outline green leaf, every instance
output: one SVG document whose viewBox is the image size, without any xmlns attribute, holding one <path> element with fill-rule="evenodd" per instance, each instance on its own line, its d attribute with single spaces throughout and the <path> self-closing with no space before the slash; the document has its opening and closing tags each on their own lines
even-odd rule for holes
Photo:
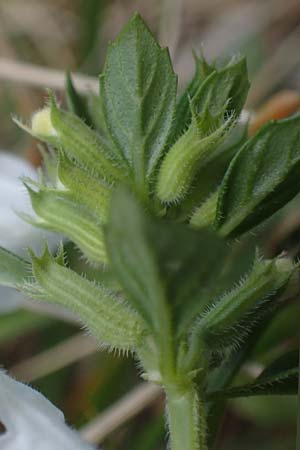
<svg viewBox="0 0 300 450">
<path fill-rule="evenodd" d="M 210 112 L 213 116 L 217 116 L 222 110 L 227 115 L 233 115 L 236 119 L 240 114 L 245 102 L 250 85 L 248 78 L 248 73 L 247 69 L 246 58 L 235 56 L 223 67 L 215 69 L 205 80 L 200 86 L 191 101 L 191 107 L 200 115 L 208 108 Z"/>
<path fill-rule="evenodd" d="M 34 137 L 65 153 L 69 158 L 74 159 L 77 163 L 91 174 L 110 185 L 116 182 L 126 179 L 128 170 L 122 159 L 118 158 L 109 147 L 105 139 L 96 131 L 90 128 L 84 121 L 74 114 L 70 112 L 64 111 L 57 106 L 54 96 L 50 93 L 50 106 L 44 108 L 36 112 L 32 117 L 31 126 L 27 126 L 14 117 L 14 122 L 25 131 Z"/>
<path fill-rule="evenodd" d="M 18 310 L 10 313 L 0 315 L 0 343 L 6 342 L 6 341 L 14 339 L 34 330 L 41 329 L 45 328 L 53 323 L 53 319 L 46 315 L 37 314 L 29 311 L 23 310 Z"/>
<path fill-rule="evenodd" d="M 226 171 L 232 159 L 246 141 L 248 132 L 248 124 L 235 127 L 226 141 L 220 145 L 219 150 L 213 153 L 211 159 L 205 167 L 197 173 L 193 188 L 181 208 L 188 210 L 190 222 L 194 228 L 199 228 L 203 227 L 203 222 L 202 217 L 203 207 L 207 208 L 209 205 L 209 210 L 211 214 L 212 221 L 209 220 L 209 225 L 213 224 L 215 220 L 217 201 L 215 205 L 212 205 L 213 199 L 211 198 L 214 194 L 217 195 L 218 190 Z M 210 205 L 205 204 L 208 202 Z"/>
<path fill-rule="evenodd" d="M 23 259 L 9 251 L 1 247 L 0 248 L 0 285 L 10 287 L 15 287 L 19 283 L 28 278 L 30 265 L 27 261 Z"/>
<path fill-rule="evenodd" d="M 103 110 L 101 104 L 101 93 L 97 95 L 90 93 L 87 99 L 87 106 L 89 114 L 92 119 L 94 126 L 95 129 L 108 141 L 109 141 L 109 136 L 107 136 L 108 132 L 106 131 L 105 122 L 103 114 Z"/>
<path fill-rule="evenodd" d="M 158 198 L 164 203 L 177 203 L 183 200 L 188 193 L 198 172 L 205 167 L 213 157 L 215 152 L 218 152 L 219 145 L 226 137 L 231 129 L 232 122 L 230 118 L 224 122 L 223 119 L 223 113 L 217 117 L 212 117 L 207 108 L 205 112 L 201 116 L 194 115 L 190 126 L 184 135 L 173 145 L 164 158 L 159 170 L 156 190 Z"/>
<path fill-rule="evenodd" d="M 62 252 L 55 259 L 50 253 L 47 247 L 40 259 L 31 252 L 32 264 L 32 271 L 36 282 L 20 285 L 21 289 L 28 295 L 39 300 L 62 305 L 78 315 L 85 326 L 102 342 L 110 346 L 124 350 L 129 349 L 133 349 L 142 342 L 144 331 L 143 323 L 136 313 L 127 306 L 121 298 L 110 291 L 88 280 L 69 269 L 64 266 Z"/>
<path fill-rule="evenodd" d="M 261 375 L 252 383 L 248 385 L 234 387 L 224 390 L 213 392 L 210 395 L 211 398 L 231 398 L 255 396 L 268 395 L 296 395 L 298 391 L 299 363 L 299 351 L 295 350 L 287 354 L 275 361 L 263 371 Z"/>
<path fill-rule="evenodd" d="M 223 391 L 228 387 L 243 364 L 249 356 L 251 357 L 253 350 L 260 339 L 265 329 L 272 321 L 280 309 L 278 308 L 271 312 L 271 314 L 264 316 L 261 321 L 255 322 L 250 333 L 247 337 L 247 340 L 235 352 L 231 352 L 222 359 L 221 365 L 211 371 L 207 384 L 206 395 L 209 400 L 207 404 L 209 414 L 208 415 L 208 422 L 210 447 L 212 447 L 216 437 L 222 418 L 225 408 L 225 398 L 216 396 L 215 400 L 211 394 L 214 392 L 219 391 Z"/>
<path fill-rule="evenodd" d="M 177 103 L 176 109 L 176 113 L 173 126 L 174 132 L 172 136 L 171 135 L 172 139 L 169 143 L 170 145 L 174 143 L 186 130 L 190 124 L 192 117 L 190 105 L 190 101 L 191 101 L 206 78 L 211 74 L 214 69 L 214 67 L 208 64 L 203 55 L 198 56 L 194 53 L 195 67 L 195 73 L 193 78 L 188 85 L 185 90 L 180 97 Z"/>
<path fill-rule="evenodd" d="M 120 159 L 117 158 L 108 147 L 100 135 L 90 128 L 78 117 L 72 113 L 61 110 L 56 104 L 53 96 L 50 96 L 50 118 L 52 126 L 56 133 L 55 139 L 57 141 L 55 146 L 64 151 L 69 158 L 75 158 L 79 164 L 91 173 L 109 183 L 122 180 L 126 177 L 126 168 Z"/>
<path fill-rule="evenodd" d="M 272 322 L 265 330 L 258 344 L 255 349 L 255 355 L 260 355 L 265 354 L 271 350 L 275 349 L 276 347 L 279 348 L 282 343 L 294 339 L 300 339 L 300 329 L 299 325 L 300 321 L 300 304 L 297 300 L 293 303 L 287 304 Z"/>
<path fill-rule="evenodd" d="M 257 305 L 257 302 L 266 301 L 267 297 L 276 292 L 287 283 L 290 278 L 294 268 L 291 263 L 286 268 L 284 262 L 283 265 L 278 257 L 278 260 L 256 260 L 252 271 L 238 286 L 218 300 L 203 316 L 200 320 L 198 325 L 200 329 L 202 326 L 204 330 L 211 330 L 214 334 L 220 330 L 232 327 L 245 313 Z"/>
<path fill-rule="evenodd" d="M 295 349 L 285 353 L 275 360 L 267 367 L 263 371 L 255 381 L 263 381 L 271 378 L 276 377 L 286 371 L 292 370 L 299 366 L 299 349 Z"/>
<path fill-rule="evenodd" d="M 91 212 L 95 214 L 100 223 L 105 223 L 107 219 L 111 192 L 108 186 L 100 180 L 92 176 L 82 168 L 78 167 L 75 162 L 70 160 L 68 157 L 61 153 L 59 158 L 58 169 L 58 176 L 60 181 L 68 191 L 70 197 L 84 206 L 90 209 Z"/>
<path fill-rule="evenodd" d="M 218 197 L 218 190 L 210 195 L 199 207 L 195 209 L 191 218 L 190 219 L 190 223 L 193 228 L 199 229 L 212 226 L 214 222 L 216 214 L 217 203 Z"/>
<path fill-rule="evenodd" d="M 131 450 L 152 450 L 155 448 L 159 448 L 160 444 L 163 440 L 165 430 L 164 419 L 162 415 L 155 416 L 148 421 L 141 429 L 139 429 L 133 440 L 130 444 L 131 446 Z"/>
<path fill-rule="evenodd" d="M 109 260 L 113 270 L 128 296 L 128 299 L 132 305 L 144 318 L 151 328 L 160 334 L 163 320 L 167 327 L 170 319 L 164 290 L 152 247 L 145 230 L 146 224 L 146 219 L 138 204 L 130 193 L 122 189 L 117 190 L 112 199 L 112 204 L 109 224 L 106 230 L 106 241 Z"/>
<path fill-rule="evenodd" d="M 31 218 L 23 215 L 24 219 L 36 226 L 63 234 L 73 241 L 79 248 L 89 261 L 101 264 L 105 264 L 107 261 L 103 235 L 102 224 L 94 213 L 86 206 L 73 199 L 67 191 L 60 191 L 55 189 L 43 187 L 37 192 L 25 184 L 30 196 L 33 209 L 37 216 L 36 218 Z"/>
<path fill-rule="evenodd" d="M 161 156 L 171 130 L 175 109 L 177 78 L 174 73 L 167 49 L 161 49 L 153 35 L 139 14 L 135 14 L 118 37 L 110 46 L 108 50 L 104 71 L 100 78 L 101 94 L 105 119 L 116 153 L 123 156 L 131 166 L 136 184 L 143 191 L 146 179 L 152 174 Z"/>
<path fill-rule="evenodd" d="M 190 335 L 190 350 L 187 356 L 187 364 L 190 366 L 197 363 L 199 356 L 199 348 L 205 346 L 208 352 L 215 353 L 222 353 L 226 349 L 236 349 L 243 343 L 257 322 L 263 318 L 267 311 L 272 310 L 269 303 L 274 302 L 275 296 L 282 293 L 282 289 L 286 287 L 289 280 L 294 269 L 292 264 L 287 264 L 279 259 L 276 261 L 266 261 L 256 260 L 251 273 L 240 282 L 239 285 L 212 303 L 198 318 L 195 322 Z"/>
<path fill-rule="evenodd" d="M 104 21 L 106 17 L 106 11 L 109 5 L 109 0 L 90 0 L 87 2 L 74 4 L 75 9 L 73 10 L 78 18 L 80 16 L 79 28 L 77 29 L 78 47 L 76 45 L 76 66 L 81 68 L 82 72 L 89 73 L 94 72 L 95 68 L 98 67 L 99 53 L 99 46 L 102 50 L 102 43 L 100 38 Z"/>
<path fill-rule="evenodd" d="M 87 99 L 80 95 L 75 88 L 71 76 L 69 72 L 66 73 L 65 87 L 66 97 L 67 103 L 69 110 L 83 120 L 85 124 L 92 128 L 95 128 L 94 124 L 89 112 L 87 104 Z"/>
<path fill-rule="evenodd" d="M 221 275 L 227 257 L 231 249 L 215 233 L 205 230 L 197 233 L 184 225 L 167 222 L 148 221 L 147 230 L 148 239 L 155 254 L 158 268 L 168 301 L 172 309 L 174 323 L 176 328 L 178 338 L 187 333 L 195 316 L 205 309 L 210 299 L 210 294 L 216 285 L 216 281 Z"/>
<path fill-rule="evenodd" d="M 238 117 L 245 102 L 249 87 L 249 83 L 246 62 L 245 58 L 235 57 L 221 68 L 216 67 L 216 65 L 208 64 L 203 55 L 198 56 L 194 54 L 196 68 L 194 76 L 181 96 L 177 104 L 174 125 L 174 131 L 175 137 L 180 137 L 190 124 L 192 117 L 191 106 L 197 109 L 199 113 L 204 111 L 203 105 L 209 103 L 211 112 L 223 108 L 225 102 L 227 104 L 226 113 L 230 114 L 234 113 L 235 117 Z M 177 138 L 173 138 L 172 145 Z"/>
<path fill-rule="evenodd" d="M 223 268 L 224 260 L 229 251 L 228 245 L 215 234 L 207 231 L 195 232 L 186 226 L 167 222 L 154 220 L 146 216 L 129 194 L 121 190 L 117 192 L 112 202 L 111 219 L 106 231 L 108 252 L 113 270 L 127 293 L 134 307 L 140 311 L 153 328 L 163 326 L 163 313 L 160 309 L 172 311 L 174 322 L 178 328 L 178 333 L 184 333 L 190 324 L 191 320 L 206 305 L 209 289 L 215 286 L 216 278 Z"/>
<path fill-rule="evenodd" d="M 228 135 L 240 113 L 248 92 L 249 84 L 245 59 L 234 59 L 222 69 L 213 71 L 200 86 L 198 90 L 190 101 L 191 119 L 189 127 L 185 133 L 178 139 L 165 156 L 158 174 L 157 189 L 157 195 L 162 202 L 169 203 L 182 201 L 189 192 L 196 176 L 201 170 L 205 170 L 207 166 L 212 160 L 216 161 L 220 151 L 220 145 Z"/>
<path fill-rule="evenodd" d="M 298 115 L 291 118 L 272 122 L 265 126 L 251 139 L 245 144 L 232 161 L 225 175 L 220 189 L 215 226 L 222 235 L 231 237 L 239 235 L 249 230 L 269 217 L 294 197 L 300 190 L 300 119 Z"/>
</svg>

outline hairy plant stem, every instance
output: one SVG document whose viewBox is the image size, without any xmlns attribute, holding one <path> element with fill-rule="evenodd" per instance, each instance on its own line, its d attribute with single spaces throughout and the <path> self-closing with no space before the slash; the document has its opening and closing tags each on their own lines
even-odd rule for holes
<svg viewBox="0 0 300 450">
<path fill-rule="evenodd" d="M 191 381 L 189 384 L 169 384 L 165 385 L 167 408 L 167 415 L 170 437 L 170 450 L 207 450 L 206 437 L 206 416 L 203 404 L 195 387 Z"/>
</svg>

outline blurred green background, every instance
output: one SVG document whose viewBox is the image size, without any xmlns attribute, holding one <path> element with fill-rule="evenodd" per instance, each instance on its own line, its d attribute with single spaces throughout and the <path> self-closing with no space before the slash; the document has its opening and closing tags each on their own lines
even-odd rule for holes
<svg viewBox="0 0 300 450">
<path fill-rule="evenodd" d="M 193 74 L 192 49 L 203 50 L 208 59 L 223 58 L 238 52 L 247 54 L 252 85 L 247 106 L 253 112 L 275 93 L 284 90 L 281 103 L 274 105 L 274 115 L 299 109 L 300 73 L 300 4 L 298 0 L 148 0 L 141 1 L 127 0 L 0 0 L 0 149 L 23 156 L 36 167 L 41 163 L 36 143 L 12 123 L 11 113 L 28 120 L 33 112 L 44 105 L 47 86 L 54 87 L 50 78 L 44 88 L 33 81 L 36 75 L 34 67 L 32 79 L 25 80 L 27 64 L 43 68 L 46 80 L 52 69 L 58 70 L 59 85 L 63 86 L 64 70 L 96 77 L 103 67 L 107 43 L 117 34 L 134 10 L 140 11 L 162 43 L 169 46 L 181 88 Z M 78 334 L 81 330 L 70 318 L 64 319 L 58 311 L 47 310 L 26 304 L 24 308 L 0 316 L 0 365 L 8 369 L 21 380 L 29 381 L 60 408 L 64 411 L 67 422 L 77 428 L 83 427 L 137 385 L 139 371 L 131 357 L 118 356 L 98 351 L 93 340 Z M 233 401 L 229 404 L 217 446 L 218 450 L 295 450 L 297 399 L 291 397 L 277 398 L 261 398 Z M 144 410 L 106 435 L 102 446 L 107 450 L 158 450 L 165 447 L 163 399 L 157 394 Z M 285 249 L 295 258 L 299 253 L 300 233 L 300 202 L 298 197 L 268 225 L 261 238 L 261 243 L 267 255 L 274 255 Z M 300 307 L 296 303 L 286 314 L 286 318 L 266 333 L 265 348 L 257 350 L 250 365 L 246 367 L 241 377 L 248 378 L 262 368 L 271 353 L 294 344 L 299 333 Z M 78 257 L 77 251 L 68 243 L 67 248 L 70 264 L 78 271 L 89 270 Z M 14 71 L 7 75 L 7 65 L 18 62 L 22 65 L 11 65 Z M 63 88 L 55 91 L 64 104 Z M 293 105 L 289 104 L 287 90 L 292 91 Z"/>
</svg>

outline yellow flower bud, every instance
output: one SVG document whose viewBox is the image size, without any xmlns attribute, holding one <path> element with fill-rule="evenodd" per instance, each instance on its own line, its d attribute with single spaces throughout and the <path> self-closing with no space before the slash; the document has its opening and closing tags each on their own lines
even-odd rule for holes
<svg viewBox="0 0 300 450">
<path fill-rule="evenodd" d="M 48 136 L 57 136 L 57 133 L 55 129 L 52 124 L 51 117 L 51 111 L 49 107 L 46 107 L 41 110 L 37 111 L 32 117 L 31 126 L 31 130 L 33 135 Z"/>
</svg>

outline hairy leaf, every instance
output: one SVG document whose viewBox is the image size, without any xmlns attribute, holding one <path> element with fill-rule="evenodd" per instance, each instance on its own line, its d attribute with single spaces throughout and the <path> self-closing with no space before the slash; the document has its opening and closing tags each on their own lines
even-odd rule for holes
<svg viewBox="0 0 300 450">
<path fill-rule="evenodd" d="M 154 326 L 158 325 L 162 315 L 161 308 L 172 309 L 175 322 L 178 326 L 183 323 L 187 324 L 204 307 L 209 289 L 214 286 L 216 278 L 223 268 L 224 260 L 229 251 L 228 245 L 213 233 L 207 231 L 196 232 L 183 225 L 150 219 L 141 210 L 130 195 L 120 190 L 116 195 L 112 205 L 111 221 L 107 229 L 107 246 L 112 267 L 134 305 L 147 319 Z"/>
<path fill-rule="evenodd" d="M 256 260 L 252 272 L 233 289 L 211 304 L 207 310 L 203 312 L 194 325 L 190 335 L 190 350 L 187 356 L 187 364 L 190 366 L 197 363 L 199 356 L 199 350 L 205 345 L 208 351 L 214 353 L 222 353 L 227 348 L 238 348 L 258 322 L 271 310 L 270 303 L 275 301 L 276 296 L 282 293 L 282 289 L 286 287 L 294 268 L 291 264 L 283 260 L 278 259 L 277 261 L 264 261 Z"/>
<path fill-rule="evenodd" d="M 211 160 L 216 160 L 220 150 L 220 146 L 232 128 L 234 121 L 239 115 L 247 94 L 249 86 L 245 59 L 233 60 L 226 66 L 219 70 L 215 70 L 206 78 L 190 101 L 190 108 L 192 116 L 190 124 L 187 130 L 169 150 L 163 161 L 159 172 L 157 186 L 157 194 L 161 201 L 167 203 L 182 201 L 192 186 L 197 172 L 204 170 Z"/>
<path fill-rule="evenodd" d="M 179 338 L 189 327 L 194 317 L 204 309 L 210 299 L 209 293 L 215 288 L 216 282 L 224 268 L 225 261 L 231 249 L 215 233 L 205 230 L 196 233 L 185 225 L 163 222 L 149 221 L 147 228 L 148 239 L 155 253 L 157 264 L 167 296 L 168 302 L 172 308 L 174 320 Z"/>
<path fill-rule="evenodd" d="M 176 203 L 183 200 L 191 187 L 198 171 L 206 166 L 213 156 L 214 152 L 218 152 L 218 146 L 226 137 L 230 130 L 231 120 L 229 119 L 224 122 L 220 117 L 214 119 L 207 110 L 201 117 L 193 116 L 192 122 L 189 128 L 186 132 L 171 148 L 166 155 L 161 165 L 158 176 L 157 185 L 157 194 L 160 200 L 164 203 Z"/>
<path fill-rule="evenodd" d="M 229 62 L 229 63 L 219 69 L 217 68 L 210 74 L 200 86 L 191 101 L 191 106 L 200 116 L 207 108 L 214 117 L 224 110 L 224 113 L 228 115 L 233 115 L 236 119 L 239 116 L 245 102 L 250 85 L 248 78 L 247 66 L 245 57 L 233 57 Z"/>
<path fill-rule="evenodd" d="M 217 333 L 223 329 L 230 328 L 247 312 L 257 305 L 258 302 L 263 301 L 269 296 L 280 289 L 282 286 L 286 285 L 294 269 L 290 263 L 285 268 L 285 263 L 281 264 L 280 258 L 276 261 L 271 260 L 263 261 L 255 261 L 253 269 L 249 276 L 240 282 L 240 284 L 231 291 L 227 293 L 213 305 L 203 316 L 200 320 L 197 326 L 207 332 Z"/>
<path fill-rule="evenodd" d="M 41 300 L 62 305 L 77 314 L 86 327 L 99 339 L 104 343 L 110 346 L 122 349 L 132 349 L 140 343 L 144 333 L 141 319 L 118 297 L 108 290 L 94 283 L 89 281 L 68 268 L 64 267 L 61 254 L 55 259 L 49 252 L 48 248 L 46 247 L 43 254 L 40 258 L 31 253 L 32 261 L 32 271 L 36 282 L 20 286 L 23 291 L 32 297 Z"/>
<path fill-rule="evenodd" d="M 214 69 L 214 67 L 208 64 L 203 55 L 198 56 L 194 53 L 195 65 L 195 71 L 194 75 L 192 79 L 180 97 L 177 103 L 176 109 L 176 113 L 173 127 L 174 131 L 172 137 L 172 141 L 169 142 L 169 144 L 173 144 L 186 130 L 190 124 L 192 117 L 190 105 L 190 101 L 191 101 L 206 78 L 211 74 Z"/>
<path fill-rule="evenodd" d="M 37 218 L 29 218 L 25 216 L 24 218 L 36 226 L 64 234 L 76 244 L 87 258 L 92 262 L 99 263 L 107 263 L 102 227 L 101 223 L 95 214 L 86 206 L 79 203 L 72 198 L 67 191 L 60 191 L 49 188 L 43 188 L 37 192 L 26 186 L 29 193 L 33 209 L 37 215 Z"/>
<path fill-rule="evenodd" d="M 166 300 L 165 293 L 153 250 L 146 232 L 146 219 L 139 206 L 130 194 L 126 190 L 119 189 L 113 197 L 109 224 L 106 230 L 106 241 L 108 254 L 113 270 L 128 296 L 129 300 L 133 306 L 144 318 L 153 330 L 154 329 L 159 335 L 162 321 L 168 326 L 170 312 Z"/>
<path fill-rule="evenodd" d="M 110 46 L 108 50 L 104 71 L 100 79 L 101 93 L 104 115 L 106 122 L 116 153 L 123 156 L 131 166 L 136 184 L 143 190 L 147 177 L 152 174 L 163 151 L 171 129 L 174 114 L 176 97 L 177 79 L 174 73 L 167 49 L 161 49 L 151 32 L 140 16 L 136 13 L 118 37 Z"/>
<path fill-rule="evenodd" d="M 111 192 L 108 186 L 100 180 L 92 176 L 83 169 L 79 167 L 65 155 L 61 154 L 59 158 L 58 169 L 58 176 L 60 181 L 68 191 L 70 193 L 70 197 L 89 208 L 97 217 L 101 223 L 107 220 L 108 211 Z"/>
<path fill-rule="evenodd" d="M 183 210 L 189 208 L 190 213 L 189 216 L 190 222 L 194 228 L 203 228 L 203 223 L 202 216 L 203 208 L 205 208 L 207 213 L 207 206 L 209 206 L 210 215 L 212 220 L 209 220 L 209 226 L 214 223 L 216 214 L 217 198 L 212 200 L 212 196 L 218 196 L 218 190 L 227 169 L 232 159 L 247 140 L 247 134 L 248 124 L 235 127 L 226 141 L 220 145 L 219 150 L 213 153 L 211 159 L 205 167 L 197 173 L 194 185 L 182 206 Z M 216 205 L 212 205 L 215 201 Z"/>
<path fill-rule="evenodd" d="M 245 144 L 232 161 L 224 177 L 220 190 L 215 225 L 223 236 L 237 236 L 257 225 L 281 208 L 300 191 L 300 118 L 298 115 L 291 118 L 272 122 L 265 126 L 251 139 Z"/>
<path fill-rule="evenodd" d="M 109 183 L 124 179 L 126 175 L 126 167 L 122 165 L 122 161 L 114 156 L 100 135 L 87 126 L 80 118 L 73 114 L 62 110 L 58 108 L 53 97 L 50 97 L 51 105 L 50 116 L 52 125 L 55 130 L 57 143 L 58 148 L 62 150 L 71 158 L 75 158 L 82 167 L 86 168 L 89 172 L 98 176 Z"/>
<path fill-rule="evenodd" d="M 105 122 L 103 114 L 103 110 L 101 104 L 102 100 L 101 95 L 101 91 L 99 95 L 92 94 L 92 93 L 88 95 L 87 102 L 87 106 L 90 117 L 91 116 L 95 128 L 108 142 L 110 137 L 106 135 L 109 134 L 106 130 Z"/>
</svg>

